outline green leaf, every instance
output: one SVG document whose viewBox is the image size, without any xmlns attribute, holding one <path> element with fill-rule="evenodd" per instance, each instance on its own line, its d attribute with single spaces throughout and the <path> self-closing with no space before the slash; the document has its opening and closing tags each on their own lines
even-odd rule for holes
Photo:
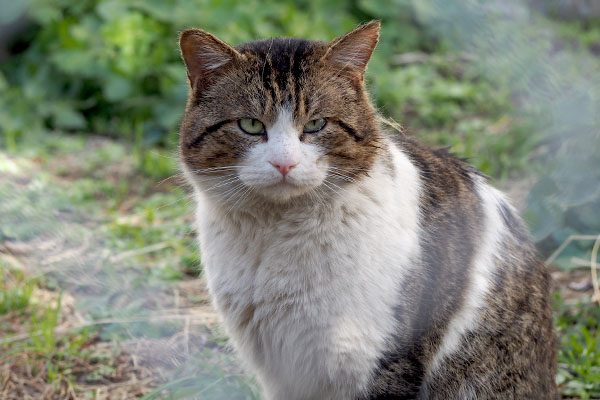
<svg viewBox="0 0 600 400">
<path fill-rule="evenodd" d="M 66 103 L 58 103 L 52 108 L 53 121 L 55 125 L 62 128 L 73 129 L 80 129 L 86 127 L 86 121 L 82 114 L 72 108 L 73 107 Z"/>
<path fill-rule="evenodd" d="M 105 84 L 103 88 L 103 93 L 107 100 L 114 101 L 120 101 L 125 99 L 131 95 L 133 88 L 132 84 L 131 79 L 127 79 L 121 76 L 113 74 L 107 77 Z"/>
</svg>

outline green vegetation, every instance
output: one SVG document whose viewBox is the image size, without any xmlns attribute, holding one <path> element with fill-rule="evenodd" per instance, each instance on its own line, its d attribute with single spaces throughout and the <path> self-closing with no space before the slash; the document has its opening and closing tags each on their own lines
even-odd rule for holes
<svg viewBox="0 0 600 400">
<path fill-rule="evenodd" d="M 94 398 L 110 388 L 112 397 L 173 398 L 259 399 L 257 386 L 243 375 L 226 348 L 226 339 L 213 324 L 197 323 L 191 336 L 187 310 L 207 307 L 207 296 L 187 284 L 202 275 L 200 257 L 194 244 L 189 193 L 179 186 L 176 163 L 177 130 L 187 93 L 185 71 L 177 49 L 177 32 L 189 27 L 204 27 L 232 44 L 277 35 L 329 40 L 372 18 L 383 20 L 381 40 L 366 74 L 373 101 L 382 113 L 399 121 L 407 131 L 434 146 L 446 146 L 503 185 L 525 181 L 525 217 L 542 254 L 549 254 L 572 234 L 600 234 L 600 161 L 598 55 L 600 47 L 600 21 L 547 20 L 544 16 L 495 18 L 494 11 L 466 2 L 396 0 L 370 1 L 283 0 L 273 4 L 260 1 L 164 0 L 29 0 L 3 4 L 0 25 L 25 12 L 25 28 L 5 42 L 0 35 L 0 75 L 0 333 L 0 388 L 12 388 L 15 399 L 38 390 L 17 379 L 33 369 L 56 398 Z M 556 324 L 560 337 L 558 381 L 565 396 L 584 398 L 600 397 L 600 311 L 587 292 L 578 293 L 579 302 L 556 297 Z M 572 242 L 553 262 L 569 277 L 589 266 L 593 240 Z M 186 354 L 167 367 L 155 360 L 141 366 L 138 361 L 166 346 L 173 343 L 172 354 Z M 147 342 L 156 346 L 138 354 L 133 350 Z M 572 293 L 562 283 L 559 291 Z M 65 306 L 66 298 L 77 303 Z"/>
<path fill-rule="evenodd" d="M 600 397 L 600 309 L 597 304 L 586 302 L 578 304 L 574 307 L 566 306 L 558 294 L 555 300 L 556 315 L 555 320 L 557 331 L 560 336 L 559 357 L 559 371 L 557 379 L 562 386 L 564 395 L 579 397 L 586 399 Z"/>
<path fill-rule="evenodd" d="M 4 200 L 0 209 L 0 219 L 7 222 L 0 230 L 0 274 L 3 278 L 0 288 L 0 373 L 15 399 L 48 391 L 55 398 L 92 398 L 109 386 L 117 398 L 148 394 L 148 398 L 187 398 L 190 393 L 203 393 L 211 398 L 258 398 L 258 388 L 242 372 L 225 347 L 226 339 L 217 327 L 188 326 L 196 316 L 188 310 L 199 309 L 214 321 L 213 311 L 207 311 L 208 298 L 196 280 L 200 272 L 200 264 L 190 228 L 190 210 L 188 194 L 170 182 L 177 177 L 164 178 L 164 165 L 136 163 L 127 146 L 110 140 L 50 134 L 38 144 L 31 144 L 23 154 L 0 159 L 1 193 Z M 165 351 L 165 338 L 180 346 L 183 338 L 191 353 L 181 355 L 177 348 L 168 351 L 163 358 L 180 357 L 176 363 L 163 368 L 154 360 L 146 361 L 143 367 L 135 365 L 133 360 L 151 358 L 155 351 Z M 23 379 L 30 369 L 46 384 L 38 390 Z M 168 157 L 169 172 L 175 173 L 172 157 L 158 148 L 156 157 Z M 21 209 L 29 210 L 27 224 L 21 218 L 7 218 Z M 77 302 L 74 308 L 72 296 L 66 308 L 62 293 L 73 293 Z M 69 210 L 68 218 L 60 213 L 47 217 L 51 210 Z M 194 329 L 189 338 L 181 337 L 184 329 Z M 38 275 L 38 267 L 28 268 L 28 263 L 45 266 Z M 171 318 L 174 312 L 191 320 Z M 148 342 L 157 347 L 136 349 Z M 173 304 L 173 291 L 180 298 Z M 43 220 L 41 228 L 34 222 Z M 44 203 L 38 202 L 43 192 Z M 164 182 L 155 180 L 160 175 Z"/>
<path fill-rule="evenodd" d="M 375 101 L 384 113 L 399 120 L 431 143 L 447 145 L 472 160 L 482 170 L 495 176 L 505 176 L 513 170 L 523 169 L 538 138 L 527 134 L 508 114 L 511 110 L 510 93 L 483 77 L 454 55 L 443 57 L 448 51 L 442 40 L 424 30 L 415 15 L 416 7 L 406 0 L 377 5 L 366 1 L 288 1 L 271 4 L 258 1 L 239 3 L 233 0 L 210 3 L 202 0 L 142 1 L 84 0 L 75 4 L 64 1 L 30 0 L 27 11 L 35 26 L 26 41 L 14 43 L 15 53 L 0 69 L 0 119 L 5 131 L 5 145 L 13 149 L 22 137 L 56 129 L 74 132 L 92 132 L 122 137 L 135 144 L 136 152 L 155 143 L 167 144 L 174 141 L 187 93 L 184 68 L 176 47 L 176 32 L 191 26 L 201 26 L 233 44 L 267 36 L 297 36 L 328 41 L 361 23 L 376 18 L 383 20 L 382 38 L 369 68 L 368 79 Z M 408 52 L 426 55 L 415 63 L 395 57 Z M 511 161 L 506 157 L 496 158 L 493 154 L 512 154 Z M 411 64 L 400 68 L 396 65 L 407 61 Z"/>
<path fill-rule="evenodd" d="M 55 335 L 61 316 L 61 293 L 54 297 L 53 304 L 42 304 L 39 298 L 33 293 L 38 284 L 37 280 L 25 278 L 21 271 L 8 269 L 2 266 L 3 279 L 0 285 L 0 313 L 6 317 L 0 320 L 0 329 L 4 334 L 0 344 L 0 375 L 8 378 L 6 367 L 10 361 L 15 369 L 26 367 L 43 376 L 54 388 L 53 393 L 63 393 L 71 389 L 73 385 L 69 371 L 76 363 L 89 357 L 89 352 L 84 348 L 84 344 L 90 341 L 93 334 L 89 329 L 69 331 L 59 338 Z M 19 330 L 29 333 L 21 340 L 11 342 L 11 335 L 6 336 L 17 324 Z M 12 317 L 7 320 L 6 315 Z"/>
<path fill-rule="evenodd" d="M 18 271 L 11 273 L 7 272 L 5 267 L 1 267 L 0 274 L 2 276 L 3 288 L 0 292 L 0 315 L 6 314 L 9 312 L 20 312 L 28 307 L 33 290 L 35 286 L 35 282 L 26 280 L 22 272 Z"/>
</svg>

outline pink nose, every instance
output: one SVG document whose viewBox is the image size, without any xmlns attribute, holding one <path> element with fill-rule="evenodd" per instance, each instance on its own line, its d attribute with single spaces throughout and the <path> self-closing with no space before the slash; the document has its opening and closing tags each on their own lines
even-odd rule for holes
<svg viewBox="0 0 600 400">
<path fill-rule="evenodd" d="M 281 174 L 285 177 L 289 172 L 289 171 L 297 165 L 297 161 L 296 163 L 290 162 L 270 162 L 275 168 L 279 170 Z"/>
</svg>

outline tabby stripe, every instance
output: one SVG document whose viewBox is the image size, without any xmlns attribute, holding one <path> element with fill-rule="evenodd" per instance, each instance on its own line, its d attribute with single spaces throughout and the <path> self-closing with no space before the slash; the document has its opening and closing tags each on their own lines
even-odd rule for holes
<svg viewBox="0 0 600 400">
<path fill-rule="evenodd" d="M 187 145 L 188 148 L 192 148 L 197 146 L 202 143 L 205 137 L 210 134 L 218 130 L 224 125 L 228 123 L 232 122 L 232 120 L 224 120 L 213 125 L 208 127 L 208 128 Z"/>
<path fill-rule="evenodd" d="M 357 142 L 363 139 L 363 138 L 359 136 L 353 128 L 345 124 L 344 122 L 338 120 L 336 121 L 335 121 L 344 131 L 354 138 L 355 141 Z"/>
</svg>

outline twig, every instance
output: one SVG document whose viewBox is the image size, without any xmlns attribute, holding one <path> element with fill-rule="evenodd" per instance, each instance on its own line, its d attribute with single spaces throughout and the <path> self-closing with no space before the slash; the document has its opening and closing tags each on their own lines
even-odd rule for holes
<svg viewBox="0 0 600 400">
<path fill-rule="evenodd" d="M 598 236 L 594 235 L 572 235 L 563 241 L 563 242 L 556 251 L 552 253 L 548 259 L 546 260 L 546 264 L 551 264 L 564 249 L 574 240 L 597 240 Z"/>
<path fill-rule="evenodd" d="M 161 250 L 170 246 L 169 242 L 162 242 L 160 243 L 154 244 L 146 247 L 134 250 L 124 252 L 114 256 L 110 257 L 110 262 L 118 262 L 128 258 Z"/>
<path fill-rule="evenodd" d="M 6 378 L 3 383 L 2 388 L 0 388 L 0 395 L 3 395 L 10 379 L 10 373 Z"/>
<path fill-rule="evenodd" d="M 570 243 L 574 240 L 593 240 L 595 241 L 592 249 L 591 258 L 589 265 L 591 274 L 591 277 L 594 293 L 591 300 L 600 304 L 600 284 L 598 280 L 597 263 L 598 253 L 600 249 L 600 235 L 571 235 L 565 240 L 563 242 L 555 252 L 546 260 L 546 264 L 551 264 Z M 587 262 L 585 264 L 587 267 Z"/>
<path fill-rule="evenodd" d="M 188 318 L 185 319 L 184 334 L 184 338 L 185 348 L 186 354 L 190 354 L 190 347 L 189 343 L 190 339 L 189 337 L 190 319 Z"/>
<path fill-rule="evenodd" d="M 41 261 L 41 266 L 47 266 L 59 262 L 70 259 L 75 259 L 79 257 L 86 252 L 90 245 L 90 241 L 88 237 L 85 237 L 82 245 L 76 248 L 68 249 L 64 251 L 51 255 Z"/>
<path fill-rule="evenodd" d="M 591 300 L 600 303 L 600 285 L 598 281 L 597 270 L 597 259 L 598 253 L 600 246 L 600 235 L 598 235 L 593 247 L 591 257 L 591 264 L 590 266 L 591 270 L 592 282 L 594 291 L 594 295 Z"/>
</svg>

